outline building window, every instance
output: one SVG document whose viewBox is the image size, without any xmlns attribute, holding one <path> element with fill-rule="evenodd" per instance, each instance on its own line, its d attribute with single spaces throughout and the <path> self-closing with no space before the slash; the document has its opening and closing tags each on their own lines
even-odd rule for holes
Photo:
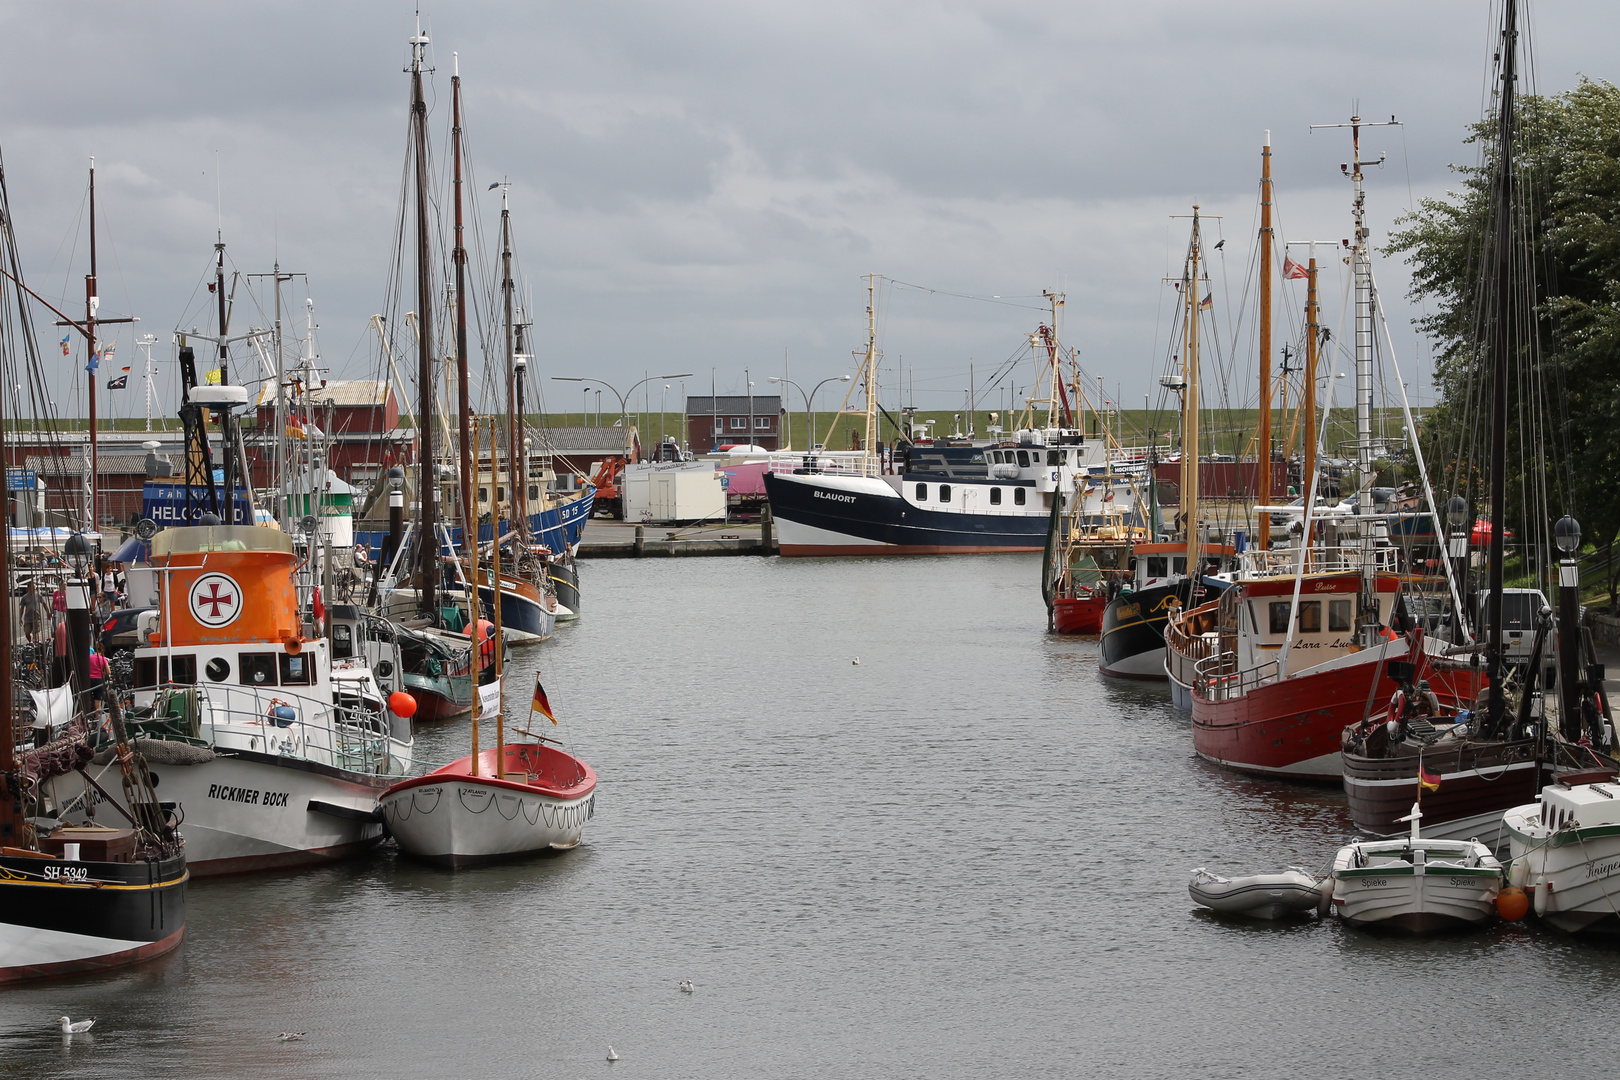
<svg viewBox="0 0 1620 1080">
<path fill-rule="evenodd" d="M 1347 599 L 1329 600 L 1329 631 L 1334 632 L 1348 632 L 1352 629 L 1351 620 L 1351 601 Z"/>
<path fill-rule="evenodd" d="M 919 502 L 927 501 L 928 497 L 928 485 L 923 483 L 916 484 L 916 497 Z"/>
<path fill-rule="evenodd" d="M 1014 494 L 1014 501 L 1015 505 L 1022 506 L 1026 504 L 1026 490 L 1022 488 L 1016 488 Z"/>
<path fill-rule="evenodd" d="M 734 417 L 730 419 L 730 426 L 732 430 L 739 431 L 747 431 L 747 419 L 744 417 Z"/>
<path fill-rule="evenodd" d="M 950 485 L 941 484 L 939 490 L 939 501 L 946 503 L 951 502 L 952 494 Z"/>
<path fill-rule="evenodd" d="M 758 417 L 755 421 L 755 426 L 757 430 L 770 430 L 773 425 L 773 420 L 769 417 Z"/>
<path fill-rule="evenodd" d="M 990 489 L 989 501 L 992 506 L 999 506 L 1002 502 L 1002 491 L 999 487 Z"/>
<path fill-rule="evenodd" d="M 722 435 L 725 430 L 724 422 L 718 419 L 714 421 L 713 430 L 713 434 L 717 436 Z"/>
</svg>

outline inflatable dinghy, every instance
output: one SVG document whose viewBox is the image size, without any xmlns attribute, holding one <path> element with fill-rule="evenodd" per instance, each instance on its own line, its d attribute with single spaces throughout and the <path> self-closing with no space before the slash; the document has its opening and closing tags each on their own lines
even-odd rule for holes
<svg viewBox="0 0 1620 1080">
<path fill-rule="evenodd" d="M 1289 867 L 1283 872 L 1227 878 L 1201 868 L 1194 871 L 1188 888 L 1190 896 L 1196 903 L 1224 914 L 1240 915 L 1261 919 L 1279 919 L 1295 913 L 1318 909 L 1323 897 L 1323 890 L 1315 879 L 1301 868 Z"/>
</svg>

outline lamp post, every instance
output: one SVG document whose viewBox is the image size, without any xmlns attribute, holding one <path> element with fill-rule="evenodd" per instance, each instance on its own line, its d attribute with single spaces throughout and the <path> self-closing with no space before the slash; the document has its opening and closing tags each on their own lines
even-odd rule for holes
<svg viewBox="0 0 1620 1080">
<path fill-rule="evenodd" d="M 587 427 L 591 426 L 589 422 L 589 396 L 592 390 L 588 387 L 582 387 L 582 394 L 584 395 L 582 403 L 582 427 Z"/>
<path fill-rule="evenodd" d="M 621 408 L 620 423 L 628 435 L 627 399 L 638 388 L 657 379 L 675 379 L 690 377 L 692 373 L 675 373 L 647 377 L 634 384 L 625 392 L 621 394 L 613 385 L 602 379 L 591 377 L 574 377 L 552 376 L 553 381 L 563 381 L 596 384 L 613 392 L 618 400 Z"/>
<path fill-rule="evenodd" d="M 68 537 L 63 546 L 63 555 L 74 576 L 65 585 L 69 672 L 76 708 L 88 703 L 83 697 L 88 689 L 88 669 L 90 645 L 90 617 L 89 613 L 90 587 L 87 575 L 93 556 L 92 546 L 83 533 L 75 532 Z"/>
<path fill-rule="evenodd" d="M 671 386 L 666 382 L 663 387 L 663 392 L 661 395 L 660 418 L 660 449 L 663 445 L 665 440 L 665 419 L 667 408 L 667 394 Z M 659 453 L 662 454 L 662 448 Z"/>
<path fill-rule="evenodd" d="M 786 378 L 770 377 L 770 383 L 783 383 L 799 390 L 806 403 L 806 409 L 809 425 L 807 437 L 808 448 L 812 453 L 819 444 L 815 441 L 816 427 L 816 416 L 813 403 L 816 394 L 822 386 L 829 382 L 851 382 L 853 377 L 848 373 L 824 379 L 817 383 L 807 395 L 798 383 Z"/>
<path fill-rule="evenodd" d="M 1469 538 L 1464 526 L 1468 513 L 1468 502 L 1460 495 L 1454 495 L 1446 505 L 1446 519 L 1451 531 L 1448 541 L 1448 556 L 1452 565 L 1452 574 L 1458 585 L 1458 595 L 1465 603 L 1469 595 L 1467 581 Z M 1464 641 L 1464 625 L 1465 611 L 1454 612 L 1454 641 L 1460 644 Z"/>
<path fill-rule="evenodd" d="M 1581 531 L 1578 523 L 1572 516 L 1566 515 L 1554 524 L 1555 543 L 1561 553 L 1559 573 L 1558 661 L 1561 707 L 1561 726 L 1565 739 L 1573 743 L 1580 738 L 1582 693 L 1585 688 L 1579 672 L 1579 572 L 1575 557 L 1580 547 Z"/>
</svg>

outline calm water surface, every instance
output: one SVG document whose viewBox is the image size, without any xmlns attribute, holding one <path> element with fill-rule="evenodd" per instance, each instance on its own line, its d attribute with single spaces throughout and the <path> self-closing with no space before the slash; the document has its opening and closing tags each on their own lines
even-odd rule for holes
<svg viewBox="0 0 1620 1080">
<path fill-rule="evenodd" d="M 189 939 L 175 955 L 135 970 L 0 993 L 0 1077 L 602 1077 L 1359 1076 L 1608 1073 L 1620 952 L 1519 926 L 1433 942 L 1383 939 L 1314 920 L 1285 926 L 1225 923 L 1197 912 L 1184 892 L 1189 870 L 1200 865 L 1237 872 L 1325 864 L 1350 828 L 1340 794 L 1237 779 L 1193 757 L 1188 726 L 1160 687 L 1105 682 L 1097 675 L 1094 643 L 1046 636 L 1034 556 L 818 562 L 736 558 L 585 563 L 586 618 L 516 658 L 508 686 L 522 710 L 539 668 L 571 748 L 599 769 L 599 806 L 581 849 L 533 862 L 452 873 L 412 865 L 387 849 L 335 869 L 197 883 L 190 893 Z M 418 735 L 422 756 L 442 761 L 466 752 L 466 723 Z M 50 1022 L 60 1014 L 101 1017 L 94 1034 L 64 1044 Z M 281 1030 L 308 1031 L 305 1042 L 276 1043 Z"/>
</svg>

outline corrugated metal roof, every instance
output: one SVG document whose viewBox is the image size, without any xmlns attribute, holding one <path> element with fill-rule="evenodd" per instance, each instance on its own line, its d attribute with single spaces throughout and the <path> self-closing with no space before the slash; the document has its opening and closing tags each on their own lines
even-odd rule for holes
<svg viewBox="0 0 1620 1080">
<path fill-rule="evenodd" d="M 337 407 L 381 406 L 387 401 L 388 383 L 382 380 L 332 380 L 323 387 L 311 387 L 308 393 L 311 402 L 318 406 L 329 400 Z M 273 379 L 262 384 L 257 402 L 259 406 L 273 405 L 275 400 Z"/>
<path fill-rule="evenodd" d="M 566 454 L 621 454 L 625 452 L 630 437 L 635 431 L 633 425 L 628 433 L 621 427 L 553 427 L 537 429 L 543 445 L 553 453 Z"/>
<path fill-rule="evenodd" d="M 26 456 L 26 468 L 45 476 L 68 475 L 80 475 L 84 469 L 85 451 L 77 450 L 61 456 L 31 455 Z M 145 475 L 146 451 L 135 454 L 102 449 L 98 452 L 97 463 L 101 475 Z"/>
</svg>

